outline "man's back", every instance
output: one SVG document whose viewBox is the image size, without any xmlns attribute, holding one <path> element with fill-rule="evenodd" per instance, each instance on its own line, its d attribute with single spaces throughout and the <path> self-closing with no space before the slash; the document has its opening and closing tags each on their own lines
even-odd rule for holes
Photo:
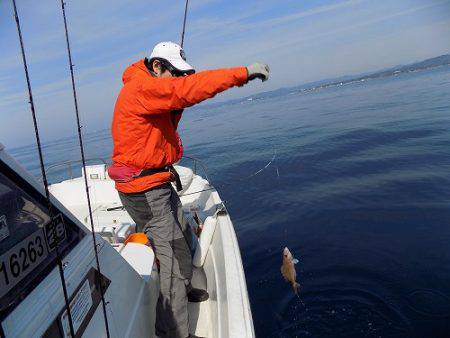
<svg viewBox="0 0 450 338">
<path fill-rule="evenodd" d="M 143 169 L 148 168 L 160 168 L 173 163 L 178 159 L 179 147 L 176 135 L 176 128 L 170 111 L 164 112 L 150 112 L 142 103 L 141 92 L 144 81 L 148 89 L 150 85 L 158 86 L 157 79 L 151 77 L 142 60 L 126 68 L 123 77 L 124 85 L 119 94 L 115 107 L 112 128 L 114 146 L 113 157 L 113 162 L 119 164 Z M 154 175 L 135 180 L 132 182 L 120 184 L 119 190 L 126 192 L 138 192 L 170 180 L 170 173 L 159 173 Z"/>
</svg>

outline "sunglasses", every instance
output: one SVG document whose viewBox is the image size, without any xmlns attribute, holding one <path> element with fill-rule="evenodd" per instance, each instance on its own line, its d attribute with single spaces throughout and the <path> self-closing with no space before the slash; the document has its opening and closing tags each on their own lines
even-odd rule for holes
<svg viewBox="0 0 450 338">
<path fill-rule="evenodd" d="M 172 66 L 172 65 L 164 60 L 159 60 L 162 66 L 166 69 L 175 77 L 180 77 L 191 74 L 189 73 L 191 72 L 186 72 L 180 71 Z"/>
</svg>

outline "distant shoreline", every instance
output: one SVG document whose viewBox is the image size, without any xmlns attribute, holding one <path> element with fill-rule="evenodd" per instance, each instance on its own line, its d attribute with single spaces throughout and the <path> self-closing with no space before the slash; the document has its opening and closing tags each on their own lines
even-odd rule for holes
<svg viewBox="0 0 450 338">
<path fill-rule="evenodd" d="M 337 86 L 339 86 L 376 79 L 392 77 L 419 71 L 423 71 L 445 66 L 450 66 L 450 54 L 443 55 L 406 65 L 401 65 L 365 74 L 348 75 L 334 78 L 321 80 L 295 86 L 281 88 L 274 90 L 250 95 L 242 98 L 204 105 L 197 108 L 208 108 L 221 106 L 229 104 L 233 104 L 264 99 L 265 97 L 269 97 L 298 92 L 302 93 Z"/>
</svg>

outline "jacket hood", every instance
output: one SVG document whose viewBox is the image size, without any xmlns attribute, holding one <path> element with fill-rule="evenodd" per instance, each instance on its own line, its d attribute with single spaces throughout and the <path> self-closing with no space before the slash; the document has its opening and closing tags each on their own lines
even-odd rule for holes
<svg viewBox="0 0 450 338">
<path fill-rule="evenodd" d="M 144 59 L 143 59 L 127 67 L 124 72 L 122 78 L 123 84 L 125 84 L 130 81 L 134 78 L 138 76 L 142 76 L 145 74 L 151 76 L 151 75 L 146 66 L 145 67 Z"/>
</svg>

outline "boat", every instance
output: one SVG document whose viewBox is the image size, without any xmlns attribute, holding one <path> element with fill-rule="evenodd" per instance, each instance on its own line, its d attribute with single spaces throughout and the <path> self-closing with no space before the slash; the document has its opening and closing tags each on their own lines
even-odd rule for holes
<svg viewBox="0 0 450 338">
<path fill-rule="evenodd" d="M 122 206 L 113 182 L 108 176 L 105 162 L 86 166 L 86 171 L 96 242 L 95 248 L 92 235 L 83 174 L 49 186 L 51 204 L 47 203 L 44 186 L 13 159 L 0 144 L 0 333 L 2 337 L 71 337 L 67 308 L 69 303 L 75 337 L 155 337 L 156 304 L 159 292 L 159 280 L 157 264 L 151 245 L 125 241 L 135 230 L 135 224 Z M 242 261 L 234 227 L 225 204 L 208 180 L 197 173 L 197 161 L 193 167 L 176 166 L 184 187 L 179 193 L 185 215 L 193 229 L 204 226 L 193 253 L 194 267 L 193 287 L 205 288 L 211 296 L 203 303 L 189 303 L 190 332 L 200 337 L 255 337 L 254 329 Z M 58 272 L 57 255 L 62 256 L 63 278 Z M 101 305 L 102 291 L 105 302 L 105 312 Z M 62 282 L 68 291 L 66 303 Z M 100 264 L 96 265 L 95 250 Z M 54 226 L 54 232 L 50 231 L 50 226 Z"/>
</svg>

